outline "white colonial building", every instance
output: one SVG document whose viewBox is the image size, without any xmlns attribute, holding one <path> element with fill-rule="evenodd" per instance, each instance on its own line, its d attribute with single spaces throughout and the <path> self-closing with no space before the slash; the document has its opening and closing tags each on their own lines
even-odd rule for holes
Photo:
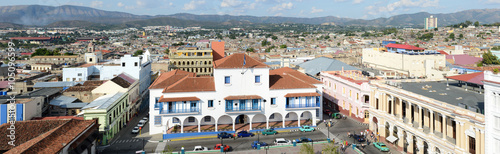
<svg viewBox="0 0 500 154">
<path fill-rule="evenodd" d="M 493 72 L 486 71 L 484 74 L 484 82 L 483 80 L 485 91 L 485 122 L 486 131 L 485 149 L 487 154 L 493 154 L 500 153 L 500 75 L 491 73 Z"/>
<path fill-rule="evenodd" d="M 315 125 L 316 121 L 322 118 L 320 113 L 321 109 L 321 103 L 322 82 L 290 68 L 285 68 L 270 70 L 268 66 L 242 53 L 238 53 L 218 60 L 214 62 L 214 75 L 197 77 L 194 73 L 176 70 L 161 74 L 158 78 L 150 87 L 150 119 L 154 119 L 150 126 L 150 134 L 177 132 L 185 133 L 187 128 L 193 132 L 232 130 L 248 129 L 246 130 L 274 127 L 295 127 L 306 124 Z"/>
</svg>

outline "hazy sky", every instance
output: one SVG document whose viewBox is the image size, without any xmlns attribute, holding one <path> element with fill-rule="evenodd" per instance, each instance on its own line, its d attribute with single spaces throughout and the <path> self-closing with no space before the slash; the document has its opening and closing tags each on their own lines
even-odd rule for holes
<svg viewBox="0 0 500 154">
<path fill-rule="evenodd" d="M 0 5 L 30 5 L 34 4 L 55 6 L 64 5 L 74 5 L 85 6 L 110 11 L 118 11 L 141 15 L 166 15 L 178 13 L 207 14 L 251 15 L 256 16 L 276 16 L 299 17 L 317 17 L 330 16 L 345 17 L 363 19 L 371 19 L 381 17 L 389 17 L 394 15 L 420 12 L 439 13 L 449 13 L 472 9 L 500 8 L 500 0 L 37 0 L 1 0 L 3 1 Z"/>
</svg>

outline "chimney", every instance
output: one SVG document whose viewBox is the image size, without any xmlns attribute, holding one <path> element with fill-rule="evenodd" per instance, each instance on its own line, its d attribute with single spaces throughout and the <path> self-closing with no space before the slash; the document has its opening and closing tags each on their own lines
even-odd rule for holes
<svg viewBox="0 0 500 154">
<path fill-rule="evenodd" d="M 224 57 L 225 53 L 225 51 L 224 42 L 219 40 L 220 41 L 212 41 L 211 44 L 213 52 L 213 61 L 215 61 Z"/>
</svg>

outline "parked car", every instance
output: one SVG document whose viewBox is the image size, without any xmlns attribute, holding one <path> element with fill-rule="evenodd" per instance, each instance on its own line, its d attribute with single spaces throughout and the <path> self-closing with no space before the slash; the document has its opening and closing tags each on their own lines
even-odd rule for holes
<svg viewBox="0 0 500 154">
<path fill-rule="evenodd" d="M 208 148 L 206 147 L 199 146 L 195 146 L 193 151 L 208 151 Z"/>
<path fill-rule="evenodd" d="M 140 120 L 137 125 L 139 127 L 143 127 L 146 123 L 146 121 L 142 120 Z"/>
<path fill-rule="evenodd" d="M 145 121 L 146 124 L 148 121 L 148 117 L 143 117 L 143 119 L 141 120 Z"/>
<path fill-rule="evenodd" d="M 362 135 L 354 134 L 351 136 L 355 138 L 354 139 L 358 141 L 359 142 L 364 142 L 365 140 L 363 136 Z"/>
<path fill-rule="evenodd" d="M 273 135 L 278 133 L 278 132 L 271 128 L 272 129 L 267 129 L 263 131 L 262 130 L 262 135 Z"/>
<path fill-rule="evenodd" d="M 313 140 L 309 138 L 305 137 L 301 137 L 301 138 L 294 140 L 298 143 L 307 142 L 312 142 Z"/>
<path fill-rule="evenodd" d="M 333 112 L 328 109 L 324 109 L 323 112 L 325 114 L 329 116 L 331 116 L 332 113 Z"/>
<path fill-rule="evenodd" d="M 302 127 L 298 129 L 302 132 L 311 132 L 315 130 L 314 128 L 309 126 L 303 125 L 304 126 L 300 126 Z"/>
<path fill-rule="evenodd" d="M 291 141 L 283 138 L 279 138 L 275 139 L 274 143 L 277 145 L 287 145 L 291 144 Z"/>
<path fill-rule="evenodd" d="M 139 133 L 139 129 L 140 131 L 139 126 L 138 128 L 137 126 L 132 129 L 132 134 L 136 134 Z"/>
<path fill-rule="evenodd" d="M 230 151 L 231 147 L 227 145 L 217 144 L 214 146 L 214 150 L 220 150 L 222 145 L 223 147 L 223 151 L 228 152 L 226 151 Z"/>
<path fill-rule="evenodd" d="M 387 152 L 389 151 L 389 149 L 384 143 L 378 142 L 374 142 L 373 144 L 376 148 L 380 150 L 380 151 Z"/>
<path fill-rule="evenodd" d="M 222 132 L 217 134 L 217 138 L 221 139 L 222 138 L 233 138 L 234 137 L 233 134 L 231 134 L 226 132 Z"/>
<path fill-rule="evenodd" d="M 240 131 L 239 133 L 238 131 L 237 137 L 252 137 L 256 134 L 252 133 L 251 133 L 247 131 Z"/>
<path fill-rule="evenodd" d="M 259 143 L 262 148 L 262 146 L 266 146 L 269 145 L 265 142 L 262 142 L 254 141 L 251 145 L 252 148 L 257 149 L 257 143 Z"/>
</svg>

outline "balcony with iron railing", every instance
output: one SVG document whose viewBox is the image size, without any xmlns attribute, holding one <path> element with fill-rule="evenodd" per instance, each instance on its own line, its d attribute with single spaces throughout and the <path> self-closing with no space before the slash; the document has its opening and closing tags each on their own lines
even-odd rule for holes
<svg viewBox="0 0 500 154">
<path fill-rule="evenodd" d="M 320 107 L 321 104 L 319 103 L 307 103 L 305 104 L 290 104 L 286 105 L 286 109 L 303 109 L 316 108 Z"/>
<path fill-rule="evenodd" d="M 235 106 L 230 107 L 226 107 L 225 110 L 225 112 L 235 112 L 240 113 L 255 112 L 259 112 L 263 111 L 263 107 L 262 109 L 261 105 L 256 105 L 254 106 L 234 107 Z"/>
<path fill-rule="evenodd" d="M 179 109 L 164 109 L 159 111 L 160 114 L 199 114 L 200 109 L 198 108 L 200 107 L 193 107 L 195 108 Z"/>
</svg>

